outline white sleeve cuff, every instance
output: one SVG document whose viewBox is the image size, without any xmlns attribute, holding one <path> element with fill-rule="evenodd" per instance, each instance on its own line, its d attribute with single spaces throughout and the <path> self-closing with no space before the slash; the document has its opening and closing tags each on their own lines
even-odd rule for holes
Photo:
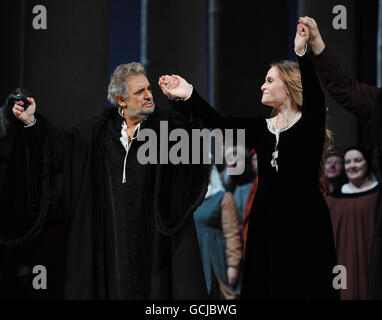
<svg viewBox="0 0 382 320">
<path fill-rule="evenodd" d="M 189 85 L 191 89 L 190 95 L 186 98 L 182 99 L 183 98 L 169 98 L 169 100 L 180 101 L 187 101 L 192 95 L 193 91 L 193 87 L 190 83 Z"/>
<path fill-rule="evenodd" d="M 186 100 L 190 99 L 191 95 L 192 97 L 193 90 L 193 86 L 190 84 L 189 84 L 191 88 L 191 90 L 190 95 L 186 98 L 182 100 L 184 101 L 188 101 Z"/>
<path fill-rule="evenodd" d="M 305 51 L 301 54 L 299 54 L 295 51 L 297 50 L 294 50 L 296 55 L 300 57 L 302 57 L 306 54 L 308 46 L 308 44 L 306 44 L 304 50 Z"/>
<path fill-rule="evenodd" d="M 34 123 L 32 123 L 29 125 L 25 125 L 24 128 L 27 128 L 32 126 L 36 124 L 37 121 L 36 117 L 33 122 Z"/>
</svg>

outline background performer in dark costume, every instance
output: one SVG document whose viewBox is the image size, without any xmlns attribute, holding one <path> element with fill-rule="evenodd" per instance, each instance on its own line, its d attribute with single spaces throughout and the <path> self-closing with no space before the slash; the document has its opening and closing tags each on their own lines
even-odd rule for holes
<svg viewBox="0 0 382 320">
<path fill-rule="evenodd" d="M 192 104 L 192 112 L 204 120 L 204 126 L 212 128 L 244 128 L 246 132 L 246 144 L 257 151 L 259 184 L 252 208 L 248 232 L 247 247 L 245 252 L 244 271 L 241 294 L 241 299 L 338 299 L 339 295 L 332 285 L 333 276 L 332 271 L 336 264 L 336 260 L 332 228 L 328 208 L 320 190 L 319 177 L 321 158 L 325 141 L 326 108 L 323 94 L 313 68 L 307 58 L 299 58 L 302 80 L 296 63 L 285 61 L 274 64 L 267 74 L 265 83 L 262 87 L 263 93 L 262 103 L 276 108 L 277 116 L 266 120 L 260 116 L 243 118 L 226 117 L 219 114 L 204 101 L 195 91 L 191 94 L 191 88 L 184 79 L 174 75 L 172 84 L 160 83 L 163 93 L 172 98 L 186 98 L 191 95 L 190 99 L 180 104 Z M 296 52 L 301 52 L 305 47 L 308 36 L 307 30 L 300 26 L 295 40 Z M 248 95 L 248 101 L 252 103 L 249 92 L 236 92 Z"/>
<path fill-rule="evenodd" d="M 370 252 L 374 227 L 374 208 L 378 187 L 378 183 L 373 177 L 371 165 L 371 159 L 368 150 L 363 150 L 358 147 L 352 147 L 344 152 L 345 173 L 348 179 L 348 183 L 344 184 L 333 191 L 331 195 L 326 198 L 330 212 L 334 233 L 338 264 L 346 267 L 346 289 L 340 290 L 341 300 L 366 300 L 367 276 L 370 258 Z"/>
<path fill-rule="evenodd" d="M 203 202 L 209 180 L 209 165 L 141 165 L 137 158 L 137 150 L 144 142 L 136 140 L 141 129 L 148 128 L 156 131 L 158 138 L 160 120 L 168 121 L 169 129 L 180 127 L 188 130 L 197 126 L 197 122 L 192 122 L 186 109 L 171 109 L 165 112 L 155 108 L 151 88 L 142 65 L 137 62 L 118 66 L 113 73 L 109 86 L 108 99 L 118 107 L 105 109 L 102 115 L 78 125 L 69 133 L 58 132 L 39 114 L 35 114 L 36 104 L 33 98 L 27 98 L 31 105 L 24 111 L 22 100 L 16 103 L 12 113 L 24 123 L 19 129 L 27 140 L 30 158 L 30 182 L 39 191 L 39 214 L 31 230 L 21 239 L 6 240 L 3 236 L 0 243 L 10 245 L 19 243 L 32 237 L 41 229 L 49 202 L 49 189 L 46 185 L 54 172 L 63 172 L 64 204 L 68 227 L 65 287 L 65 297 L 69 299 L 203 299 L 207 296 L 196 232 L 192 217 L 193 211 Z M 16 126 L 21 124 L 8 110 L 4 110 L 7 120 L 3 123 L 17 122 Z"/>
<path fill-rule="evenodd" d="M 358 82 L 352 79 L 343 71 L 326 46 L 320 34 L 315 20 L 309 17 L 301 17 L 300 22 L 310 29 L 310 33 L 308 42 L 314 54 L 310 58 L 323 84 L 331 96 L 335 99 L 338 104 L 358 117 L 362 120 L 367 120 L 372 119 L 373 125 L 373 143 L 374 147 L 373 164 L 376 170 L 377 177 L 380 182 L 381 177 L 382 159 L 382 92 L 381 88 Z M 379 190 L 375 207 L 375 226 L 371 251 L 371 256 L 368 280 L 368 299 L 382 299 L 382 196 Z"/>
</svg>

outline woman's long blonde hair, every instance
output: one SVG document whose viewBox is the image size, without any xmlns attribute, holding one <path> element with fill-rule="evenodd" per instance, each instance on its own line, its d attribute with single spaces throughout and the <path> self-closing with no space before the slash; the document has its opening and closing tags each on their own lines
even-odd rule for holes
<svg viewBox="0 0 382 320">
<path fill-rule="evenodd" d="M 302 110 L 303 95 L 302 92 L 303 92 L 301 76 L 299 66 L 296 62 L 285 60 L 281 60 L 281 61 L 270 64 L 271 69 L 273 67 L 277 69 L 279 75 L 287 89 L 288 90 L 291 103 L 296 105 L 301 112 Z M 328 151 L 334 146 L 334 140 L 332 132 L 328 129 L 326 129 L 326 145 Z M 277 116 L 277 110 L 275 107 L 272 112 L 272 116 Z"/>
</svg>

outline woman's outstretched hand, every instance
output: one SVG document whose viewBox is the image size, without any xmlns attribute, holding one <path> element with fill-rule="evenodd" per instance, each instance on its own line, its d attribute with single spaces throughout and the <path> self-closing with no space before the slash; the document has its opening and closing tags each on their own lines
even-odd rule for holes
<svg viewBox="0 0 382 320">
<path fill-rule="evenodd" d="M 295 45 L 295 52 L 300 55 L 302 55 L 305 53 L 305 49 L 308 42 L 310 32 L 308 27 L 300 23 L 300 24 L 297 25 L 297 29 L 295 39 L 294 41 Z"/>
<path fill-rule="evenodd" d="M 192 93 L 192 87 L 186 80 L 181 77 L 177 75 L 164 75 L 159 78 L 158 84 L 160 87 L 163 93 L 170 99 L 186 99 L 190 97 Z"/>
</svg>

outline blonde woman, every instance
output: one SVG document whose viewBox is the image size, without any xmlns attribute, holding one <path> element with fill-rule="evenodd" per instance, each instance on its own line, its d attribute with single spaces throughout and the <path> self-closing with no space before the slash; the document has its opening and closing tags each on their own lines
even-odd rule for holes
<svg viewBox="0 0 382 320">
<path fill-rule="evenodd" d="M 332 271 L 336 261 L 331 221 L 328 208 L 320 190 L 319 175 L 321 158 L 325 142 L 326 111 L 323 94 L 314 71 L 308 59 L 301 57 L 298 64 L 288 61 L 282 61 L 271 65 L 261 89 L 263 92 L 262 103 L 274 108 L 274 116 L 267 120 L 260 116 L 243 118 L 227 117 L 218 113 L 206 103 L 184 79 L 178 76 L 163 76 L 158 80 L 162 90 L 170 99 L 187 99 L 182 102 L 174 100 L 176 104 L 180 103 L 189 108 L 194 115 L 204 120 L 204 126 L 211 128 L 242 128 L 246 130 L 246 144 L 257 151 L 259 184 L 251 210 L 244 264 L 244 270 L 241 294 L 241 299 L 338 299 L 338 293 L 332 286 L 333 276 Z M 309 34 L 307 29 L 299 25 L 295 40 L 295 49 L 298 54 L 303 54 Z M 233 92 L 233 94 L 247 94 L 251 104 L 251 92 Z"/>
</svg>

